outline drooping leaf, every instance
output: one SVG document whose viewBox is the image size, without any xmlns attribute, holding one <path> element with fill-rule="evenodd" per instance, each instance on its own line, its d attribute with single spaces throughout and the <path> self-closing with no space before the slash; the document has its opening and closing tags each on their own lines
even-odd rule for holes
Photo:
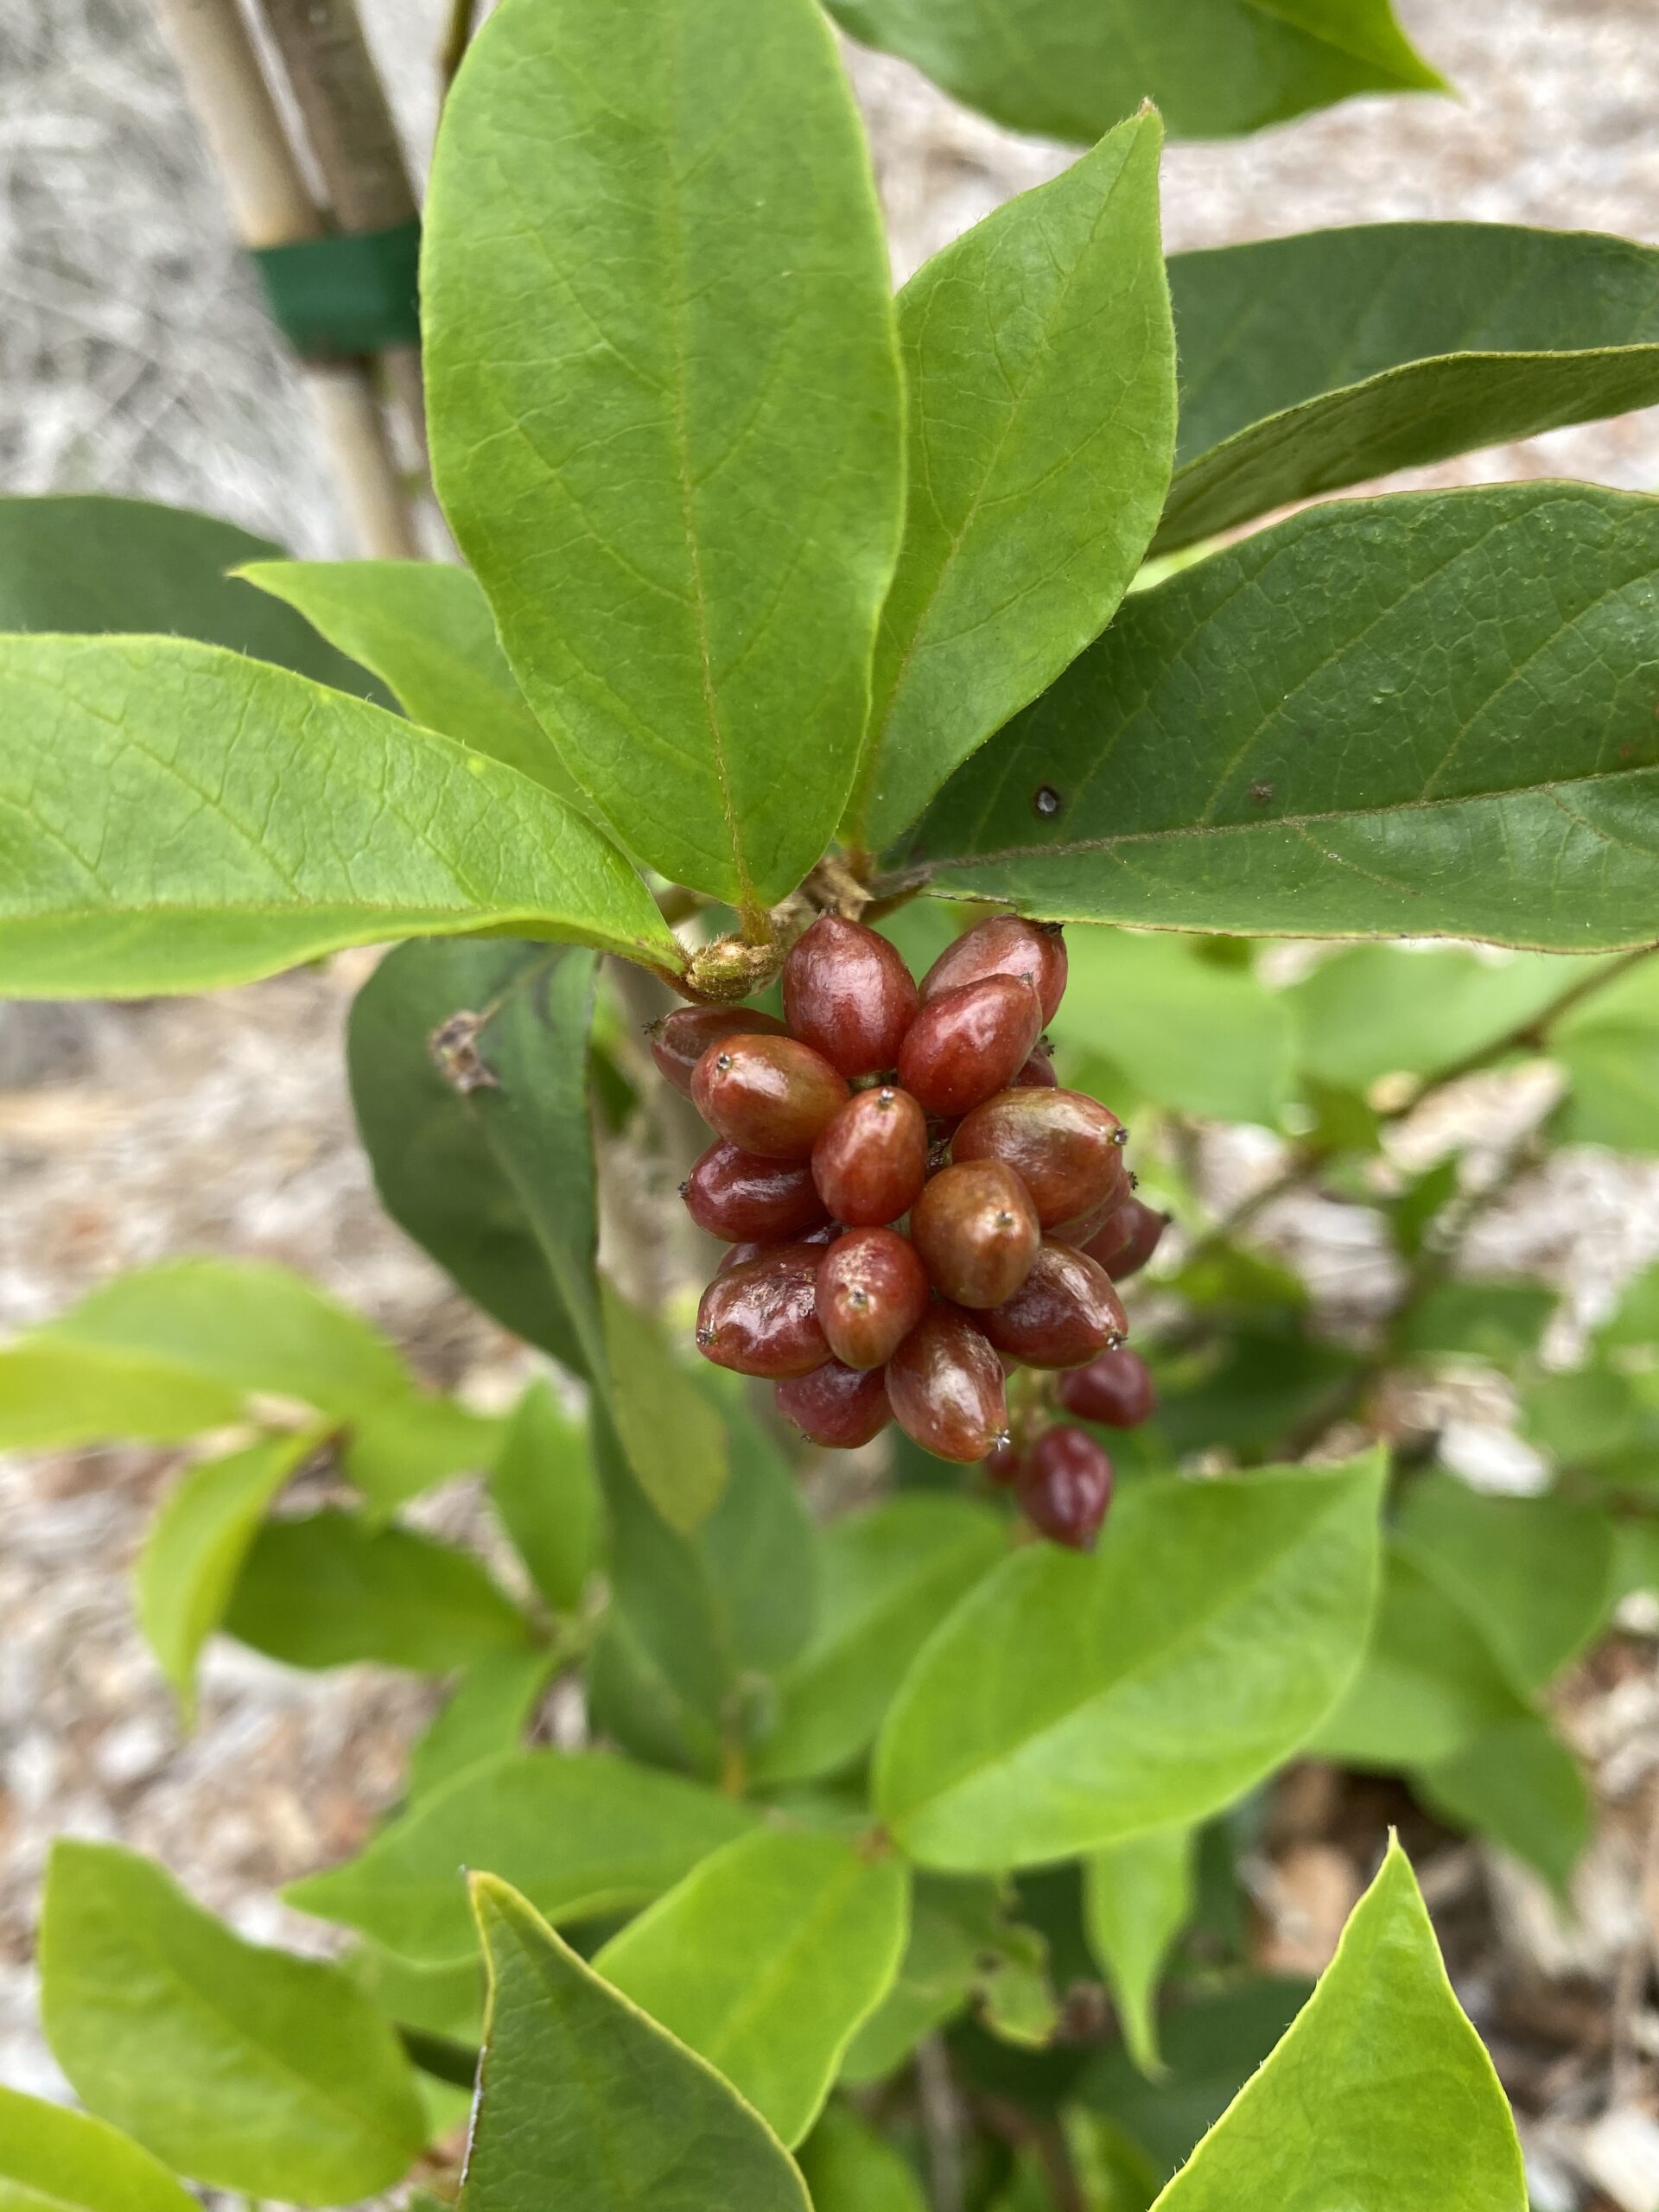
<svg viewBox="0 0 1659 2212">
<path fill-rule="evenodd" d="M 0 1449 L 35 1449 L 71 1446 L 118 1437 L 175 1442 L 238 1420 L 243 1410 L 243 1394 L 227 1384 L 176 1363 L 51 1340 L 39 1334 L 0 1351 Z"/>
<path fill-rule="evenodd" d="M 847 2043 L 890 1986 L 905 1946 L 909 1880 L 902 1863 L 892 1856 L 875 1857 L 836 1836 L 762 1830 L 716 1852 L 605 1946 L 594 1961 L 598 1973 L 719 2070 L 791 2147 L 806 2134 L 826 2098 Z"/>
<path fill-rule="evenodd" d="M 463 1673 L 448 1700 L 410 1748 L 405 1789 L 410 1801 L 428 1795 L 465 1770 L 515 1750 L 560 1660 L 556 1651 L 544 1648 L 505 1649 L 481 1656 Z"/>
<path fill-rule="evenodd" d="M 6 2212 L 196 2212 L 196 2202 L 158 2161 L 130 2139 L 96 2118 L 0 2086 L 0 2207 Z"/>
<path fill-rule="evenodd" d="M 283 1895 L 295 1906 L 356 1929 L 400 1957 L 433 1965 L 468 1956 L 475 1941 L 461 1871 L 469 1867 L 499 1873 L 554 1919 L 571 1920 L 645 1904 L 676 1883 L 707 1855 L 748 1830 L 757 1815 L 728 1797 L 608 1754 L 512 1753 L 457 1776 L 386 1826 L 354 1859 L 289 1885 Z"/>
<path fill-rule="evenodd" d="M 548 1384 L 537 1382 L 519 1399 L 489 1471 L 488 1486 L 492 1501 L 539 1592 L 556 1611 L 571 1611 L 579 1605 L 594 1558 L 601 1501 L 583 1428 L 565 1412 Z"/>
<path fill-rule="evenodd" d="M 927 2212 L 927 2202 L 916 2171 L 900 2152 L 842 2103 L 826 2108 L 799 2153 L 799 2164 L 816 2212 Z"/>
<path fill-rule="evenodd" d="M 1194 1834 L 1190 1828 L 1176 1827 L 1131 1839 L 1090 1855 L 1084 1866 L 1085 1914 L 1090 1944 L 1113 1994 L 1123 2039 L 1135 2063 L 1142 2073 L 1154 2078 L 1161 2072 L 1156 2005 L 1159 1980 L 1170 1947 L 1191 1917 L 1194 1899 Z"/>
<path fill-rule="evenodd" d="M 1525 2212 L 1528 2194 L 1515 2128 L 1491 2063 L 1451 1990 L 1410 1866 L 1395 1842 L 1376 1878 L 1353 1912 L 1332 1961 L 1287 2035 L 1157 2200 L 1156 2212 L 1316 2212 L 1338 2202 L 1354 2212 Z"/>
<path fill-rule="evenodd" d="M 1103 639 L 954 778 L 920 824 L 911 855 L 944 895 L 1001 898 L 1042 917 L 1304 935 L 1460 934 L 1548 950 L 1590 950 L 1643 941 L 1659 889 L 1659 844 L 1651 835 L 1659 753 L 1649 673 L 1659 586 L 1659 503 L 1580 486 L 1519 486 L 1316 506 L 1129 599 Z"/>
<path fill-rule="evenodd" d="M 369 704 L 260 663 L 185 640 L 40 637 L 0 642 L 0 988 L 11 996 L 140 995 L 196 990 L 255 979 L 351 944 L 487 929 L 576 940 L 672 971 L 682 957 L 640 879 L 588 821 L 524 777 Z"/>
<path fill-rule="evenodd" d="M 1591 1836 L 1593 1812 L 1588 1788 L 1575 1759 L 1541 1720 L 1529 1716 L 1498 1724 L 1444 1760 L 1413 1773 L 1412 1789 L 1431 1810 L 1452 1827 L 1488 1837 L 1530 1865 L 1564 1897 L 1574 1865 Z"/>
<path fill-rule="evenodd" d="M 41 1943 L 43 2023 L 54 2055 L 85 2104 L 175 2168 L 211 2185 L 304 2204 L 333 2204 L 376 2193 L 400 2177 L 422 2147 L 424 2131 L 410 2069 L 391 2030 L 337 1967 L 248 1944 L 186 1898 L 156 1866 L 118 1847 L 61 1840 L 54 1846 L 46 1885 Z"/>
<path fill-rule="evenodd" d="M 925 1648 L 898 1694 L 876 1751 L 875 1803 L 901 1843 L 920 1863 L 967 1871 L 1039 1863 L 1205 1815 L 1235 1797 L 1309 1735 L 1348 1682 L 1363 1651 L 1376 1584 L 1382 1460 L 1375 1452 L 1330 1470 L 1265 1470 L 1205 1483 L 1149 1479 L 1128 1491 L 1116 1507 L 1110 1541 L 1093 1557 L 1036 1547 L 1013 1556 L 969 1594 Z"/>
<path fill-rule="evenodd" d="M 1149 113 L 1122 125 L 1060 177 L 1006 204 L 927 263 L 900 294 L 898 319 L 908 394 L 909 488 L 904 544 L 879 632 L 868 754 L 848 817 L 858 842 L 880 849 L 908 827 L 952 769 L 1055 677 L 1106 625 L 1144 556 L 1163 502 L 1175 434 L 1174 346 L 1158 228 L 1159 119 Z"/>
<path fill-rule="evenodd" d="M 474 1879 L 474 1904 L 490 1972 L 489 2020 L 459 2212 L 518 2212 L 551 2201 L 605 2208 L 607 2212 L 706 2212 L 716 2203 L 732 2212 L 812 2212 L 798 2169 L 765 2123 L 719 2075 L 595 1974 L 505 1883 L 482 1873 Z"/>
<path fill-rule="evenodd" d="M 901 517 L 900 395 L 887 270 L 867 154 L 827 27 L 811 0 L 774 0 L 759 15 L 742 0 L 632 0 L 600 16 L 577 0 L 513 0 L 488 21 L 446 108 L 429 193 L 423 278 L 436 480 L 450 520 L 493 604 L 510 660 L 569 771 L 628 848 L 674 880 L 750 907 L 786 893 L 821 855 L 849 792 L 867 710 L 869 658 Z"/>
</svg>

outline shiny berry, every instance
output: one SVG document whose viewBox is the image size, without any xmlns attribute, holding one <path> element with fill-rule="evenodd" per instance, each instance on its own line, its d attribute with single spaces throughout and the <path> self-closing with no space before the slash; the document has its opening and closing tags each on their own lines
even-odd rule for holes
<svg viewBox="0 0 1659 2212">
<path fill-rule="evenodd" d="M 926 1311 L 931 1295 L 927 1274 L 915 1246 L 893 1230 L 877 1227 L 849 1230 L 821 1254 L 817 1279 L 817 1311 L 829 1345 L 836 1359 L 861 1371 L 884 1365 Z"/>
<path fill-rule="evenodd" d="M 814 1443 L 833 1449 L 853 1449 L 870 1442 L 892 1419 L 883 1370 L 855 1370 L 832 1359 L 809 1375 L 778 1382 L 774 1393 L 778 1410 Z"/>
<path fill-rule="evenodd" d="M 873 930 L 826 913 L 808 929 L 791 949 L 783 965 L 782 986 L 785 1015 L 790 1033 L 823 1054 L 846 1077 L 891 1070 L 919 1004 L 916 984 L 897 948 Z"/>
<path fill-rule="evenodd" d="M 1084 1419 L 1119 1428 L 1131 1428 L 1147 1420 L 1157 1410 L 1158 1396 L 1150 1372 L 1137 1353 L 1125 1347 L 1104 1351 L 1090 1362 L 1064 1375 L 1058 1387 L 1058 1402 L 1069 1411 Z"/>
<path fill-rule="evenodd" d="M 1035 923 L 1010 913 L 989 917 L 961 936 L 939 957 L 923 980 L 920 994 L 924 1003 L 943 993 L 997 974 L 1028 980 L 1039 995 L 1045 1024 L 1053 1019 L 1066 986 L 1068 961 L 1060 925 Z"/>
<path fill-rule="evenodd" d="M 1068 1090 L 1010 1089 L 987 1101 L 965 1117 L 951 1141 L 956 1160 L 1000 1158 L 1015 1171 L 1028 1187 L 1044 1229 L 1073 1222 L 1109 1199 L 1128 1194 L 1128 1171 L 1122 1151 L 1124 1130 L 1118 1118 L 1089 1096 Z"/>
<path fill-rule="evenodd" d="M 921 1192 L 927 1175 L 929 1141 L 925 1116 L 912 1095 L 889 1084 L 855 1094 L 841 1107 L 818 1138 L 812 1153 L 812 1170 L 818 1190 L 833 1217 L 850 1225 L 885 1225 L 907 1212 Z"/>
<path fill-rule="evenodd" d="M 976 1317 L 996 1350 L 1034 1367 L 1059 1370 L 1080 1365 L 1102 1351 L 1122 1341 L 1128 1325 L 1123 1308 L 1106 1272 L 1081 1252 L 1062 1243 L 1049 1242 L 1041 1246 L 1021 1287 L 1007 1301 Z"/>
<path fill-rule="evenodd" d="M 817 1139 L 849 1096 L 847 1081 L 813 1048 L 785 1035 L 735 1035 L 711 1045 L 696 1066 L 691 1095 L 697 1109 L 721 1137 L 763 1157 L 792 1160 L 807 1158 Z"/>
<path fill-rule="evenodd" d="M 824 1364 L 830 1351 L 817 1318 L 816 1301 L 817 1274 L 823 1254 L 818 1246 L 791 1243 L 714 1277 L 700 1301 L 696 1336 L 698 1349 L 713 1363 L 742 1374 L 775 1378 L 806 1375 Z"/>
<path fill-rule="evenodd" d="M 1110 1224 L 1118 1210 L 1125 1202 L 1122 1196 L 1116 1192 L 1077 1218 L 1050 1226 L 1046 1232 L 1051 1239 L 1070 1244 L 1079 1249 L 1088 1249 L 1095 1238 Z"/>
<path fill-rule="evenodd" d="M 1024 1452 L 1010 1440 L 997 1443 L 982 1463 L 989 1479 L 996 1484 L 1008 1485 L 1016 1483 L 1024 1463 Z"/>
<path fill-rule="evenodd" d="M 1019 1178 L 1000 1160 L 985 1160 L 947 1166 L 928 1182 L 911 1213 L 910 1233 L 935 1288 L 952 1302 L 972 1309 L 1001 1305 L 1023 1282 L 1042 1238 L 1032 1200 Z"/>
<path fill-rule="evenodd" d="M 692 1071 L 710 1045 L 737 1034 L 784 1034 L 784 1025 L 771 1015 L 744 1007 L 688 1006 L 677 1008 L 652 1025 L 647 1033 L 652 1056 L 658 1068 L 672 1086 L 688 1097 L 692 1095 Z"/>
<path fill-rule="evenodd" d="M 1130 1195 L 1115 1209 L 1097 1232 L 1082 1242 L 1082 1248 L 1105 1267 L 1115 1281 L 1125 1280 L 1141 1269 L 1154 1255 L 1171 1218 Z"/>
<path fill-rule="evenodd" d="M 928 1114 L 947 1117 L 963 1115 L 1007 1086 L 1027 1061 L 1041 1031 L 1042 1014 L 1033 986 L 1007 976 L 994 976 L 934 997 L 924 1006 L 906 1036 L 898 1063 L 899 1082 L 916 1096 Z"/>
<path fill-rule="evenodd" d="M 824 1223 L 827 1215 L 806 1162 L 790 1163 L 756 1155 L 722 1140 L 701 1154 L 681 1192 L 689 1211 L 698 1226 L 723 1241 L 772 1243 L 804 1236 Z"/>
<path fill-rule="evenodd" d="M 1096 1441 L 1084 1431 L 1071 1426 L 1054 1426 L 1043 1432 L 1028 1449 L 1016 1484 L 1020 1506 L 1035 1527 L 1055 1541 L 1077 1550 L 1092 1550 L 1110 1503 L 1113 1477 L 1112 1462 Z"/>
<path fill-rule="evenodd" d="M 1039 1044 L 1016 1075 L 1010 1088 L 1032 1088 L 1052 1089 L 1058 1087 L 1058 1077 L 1051 1053 L 1046 1046 Z"/>
<path fill-rule="evenodd" d="M 1004 1369 L 991 1344 L 968 1316 L 944 1305 L 932 1305 L 887 1365 L 887 1389 L 894 1419 L 920 1448 L 942 1459 L 966 1465 L 982 1459 L 1006 1435 L 1007 1420 Z"/>
</svg>

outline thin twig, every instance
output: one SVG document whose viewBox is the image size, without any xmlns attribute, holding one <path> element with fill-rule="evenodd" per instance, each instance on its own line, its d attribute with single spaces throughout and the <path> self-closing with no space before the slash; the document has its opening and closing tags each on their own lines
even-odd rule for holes
<svg viewBox="0 0 1659 2212">
<path fill-rule="evenodd" d="M 931 2034 L 918 2045 L 915 2058 L 919 2114 L 928 2158 L 932 2212 L 964 2212 L 965 2177 L 963 2137 L 964 2116 L 951 2072 L 949 2056 L 939 2036 Z"/>
</svg>

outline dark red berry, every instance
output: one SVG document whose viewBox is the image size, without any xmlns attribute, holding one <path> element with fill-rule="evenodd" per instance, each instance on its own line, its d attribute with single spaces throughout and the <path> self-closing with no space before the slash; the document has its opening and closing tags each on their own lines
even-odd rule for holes
<svg viewBox="0 0 1659 2212">
<path fill-rule="evenodd" d="M 1041 1009 L 1033 986 L 1007 976 L 995 976 L 934 997 L 924 1006 L 907 1033 L 899 1058 L 899 1079 L 931 1116 L 950 1116 L 965 1114 L 1007 1085 L 1029 1058 L 1042 1028 Z"/>
<path fill-rule="evenodd" d="M 1046 1233 L 1052 1240 L 1065 1243 L 1079 1249 L 1087 1249 L 1090 1243 L 1110 1223 L 1124 1200 L 1115 1193 L 1077 1219 L 1049 1226 Z"/>
<path fill-rule="evenodd" d="M 716 1274 L 725 1273 L 738 1266 L 780 1249 L 779 1241 L 750 1240 L 731 1245 L 717 1264 Z M 839 1230 L 833 1223 L 826 1223 L 794 1238 L 783 1240 L 823 1247 L 833 1241 Z"/>
<path fill-rule="evenodd" d="M 959 1160 L 1000 1158 L 1014 1169 L 1027 1186 L 1045 1230 L 1076 1221 L 1108 1200 L 1128 1193 L 1128 1171 L 1122 1154 L 1123 1129 L 1116 1116 L 1092 1098 L 1071 1090 L 1007 1090 L 968 1114 L 952 1140 L 953 1158 Z"/>
<path fill-rule="evenodd" d="M 1041 1000 L 1044 1023 L 1052 1020 L 1066 986 L 1068 961 L 1059 925 L 1038 924 L 1010 913 L 989 917 L 963 935 L 939 957 L 921 982 L 923 1004 L 941 994 L 997 974 L 1030 981 Z"/>
<path fill-rule="evenodd" d="M 703 1294 L 698 1312 L 696 1341 L 703 1356 L 715 1363 L 742 1374 L 774 1378 L 806 1375 L 823 1364 L 830 1352 L 817 1314 L 816 1287 L 822 1249 L 815 1245 L 791 1244 L 715 1276 Z"/>
<path fill-rule="evenodd" d="M 1084 1431 L 1071 1426 L 1055 1426 L 1041 1433 L 1029 1449 L 1017 1480 L 1017 1494 L 1022 1510 L 1036 1528 L 1058 1543 L 1079 1550 L 1092 1550 L 1111 1499 L 1113 1472 L 1111 1460 L 1097 1442 Z"/>
<path fill-rule="evenodd" d="M 917 1445 L 935 1456 L 963 1465 L 982 1460 L 1007 1433 L 1004 1368 L 991 1344 L 967 1315 L 944 1305 L 933 1305 L 897 1351 L 887 1367 L 887 1389 L 894 1419 Z"/>
<path fill-rule="evenodd" d="M 878 1227 L 852 1230 L 837 1239 L 821 1255 L 817 1280 L 817 1313 L 830 1350 L 840 1362 L 860 1371 L 883 1366 L 927 1310 L 930 1294 L 928 1276 L 914 1245 L 893 1230 Z"/>
<path fill-rule="evenodd" d="M 930 1180 L 911 1211 L 911 1236 L 936 1289 L 952 1302 L 973 1309 L 1001 1305 L 1022 1284 L 1040 1243 L 1040 1229 L 1032 1201 L 1019 1177 L 1001 1160 L 985 1160 L 947 1166 Z"/>
<path fill-rule="evenodd" d="M 1130 1195 L 1115 1209 L 1097 1232 L 1082 1242 L 1082 1248 L 1105 1267 L 1115 1281 L 1126 1280 L 1138 1271 L 1153 1255 L 1171 1218 Z"/>
<path fill-rule="evenodd" d="M 1046 1046 L 1039 1045 L 1014 1079 L 1011 1088 L 1033 1088 L 1052 1089 L 1058 1087 L 1058 1077 L 1051 1053 Z"/>
<path fill-rule="evenodd" d="M 681 1192 L 687 1207 L 697 1225 L 723 1241 L 772 1243 L 804 1236 L 823 1223 L 827 1216 L 807 1163 L 784 1162 L 754 1154 L 721 1140 L 701 1154 Z"/>
<path fill-rule="evenodd" d="M 1010 1440 L 997 1444 L 988 1455 L 982 1464 L 990 1480 L 1000 1484 L 1008 1485 L 1016 1483 L 1024 1462 L 1024 1452 Z"/>
<path fill-rule="evenodd" d="M 897 948 L 873 930 L 826 913 L 808 929 L 791 949 L 783 965 L 782 985 L 786 1021 L 792 1034 L 823 1054 L 845 1076 L 851 1077 L 892 1069 L 919 1002 L 916 984 Z"/>
<path fill-rule="evenodd" d="M 1059 1400 L 1067 1410 L 1082 1418 L 1119 1428 L 1131 1428 L 1149 1419 L 1158 1408 L 1157 1390 L 1146 1364 L 1134 1351 L 1122 1347 L 1104 1351 L 1087 1364 L 1065 1374 L 1057 1388 Z"/>
<path fill-rule="evenodd" d="M 886 1085 L 856 1093 L 842 1105 L 818 1138 L 812 1153 L 812 1170 L 819 1192 L 834 1217 L 849 1225 L 882 1225 L 909 1211 L 922 1190 L 927 1173 L 929 1141 L 925 1117 L 917 1101 L 906 1091 Z"/>
<path fill-rule="evenodd" d="M 661 1074 L 681 1093 L 690 1097 L 693 1071 L 710 1045 L 737 1034 L 784 1034 L 784 1025 L 771 1015 L 744 1007 L 688 1006 L 677 1008 L 652 1025 L 647 1033 L 653 1058 Z"/>
<path fill-rule="evenodd" d="M 849 1096 L 847 1081 L 814 1049 L 785 1035 L 736 1035 L 710 1045 L 695 1068 L 691 1096 L 698 1110 L 720 1135 L 762 1157 L 793 1160 L 807 1158 L 817 1139 Z"/>
<path fill-rule="evenodd" d="M 853 1449 L 870 1442 L 887 1424 L 892 1418 L 883 1370 L 855 1370 L 832 1359 L 809 1375 L 778 1382 L 774 1394 L 778 1409 L 811 1441 L 831 1449 Z"/>
<path fill-rule="evenodd" d="M 1063 1369 L 1081 1365 L 1103 1349 L 1122 1341 L 1128 1325 L 1123 1308 L 1106 1272 L 1080 1251 L 1062 1243 L 1046 1242 L 1041 1246 L 1020 1288 L 1006 1302 L 977 1316 L 990 1342 L 1001 1351 L 1036 1368 Z"/>
</svg>

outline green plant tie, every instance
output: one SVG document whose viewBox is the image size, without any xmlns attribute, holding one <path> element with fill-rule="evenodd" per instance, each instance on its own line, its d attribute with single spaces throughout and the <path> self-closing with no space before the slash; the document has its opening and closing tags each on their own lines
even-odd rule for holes
<svg viewBox="0 0 1659 2212">
<path fill-rule="evenodd" d="M 296 351 L 306 360 L 334 360 L 357 358 L 419 340 L 418 267 L 421 226 L 417 218 L 374 232 L 334 233 L 252 251 L 273 317 Z"/>
</svg>

